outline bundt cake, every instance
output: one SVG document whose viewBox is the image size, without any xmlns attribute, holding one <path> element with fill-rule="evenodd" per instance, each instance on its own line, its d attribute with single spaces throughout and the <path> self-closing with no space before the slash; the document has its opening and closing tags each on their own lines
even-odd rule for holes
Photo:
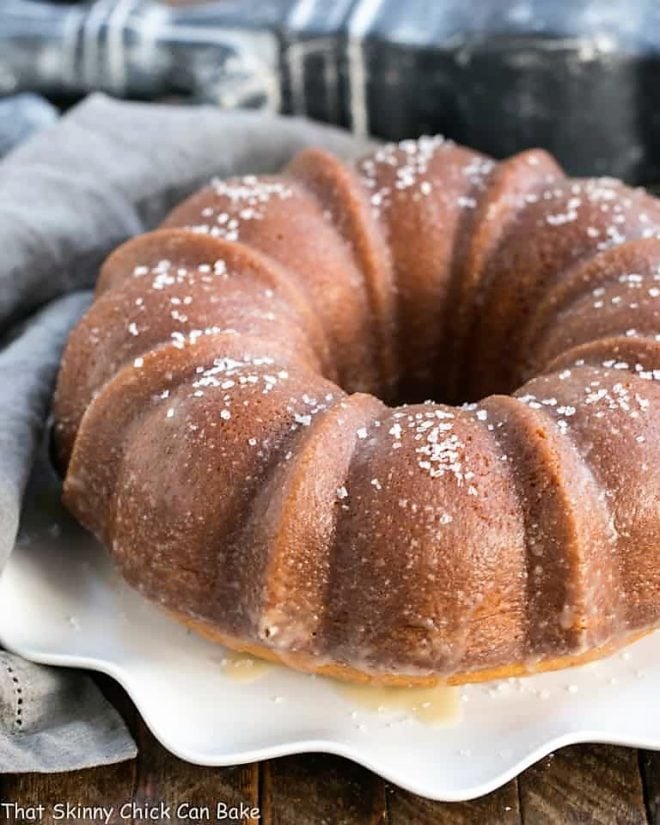
<svg viewBox="0 0 660 825">
<path fill-rule="evenodd" d="M 280 175 L 216 180 L 173 210 L 160 228 L 129 241 L 109 256 L 100 273 L 95 303 L 71 335 L 62 363 L 55 400 L 55 447 L 64 476 L 64 500 L 74 515 L 106 544 L 129 583 L 201 632 L 228 645 L 305 670 L 390 684 L 469 681 L 565 666 L 602 655 L 660 624 L 660 201 L 613 179 L 569 180 L 548 153 L 533 149 L 499 163 L 439 137 L 384 146 L 351 167 L 319 149 L 303 151 Z"/>
</svg>

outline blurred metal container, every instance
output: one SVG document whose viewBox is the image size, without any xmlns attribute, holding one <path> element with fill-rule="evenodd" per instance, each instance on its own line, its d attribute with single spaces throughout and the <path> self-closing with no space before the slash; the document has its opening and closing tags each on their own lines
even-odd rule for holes
<svg viewBox="0 0 660 825">
<path fill-rule="evenodd" d="M 28 90 L 54 95 L 79 95 L 94 90 L 101 90 L 120 96 L 149 99 L 175 95 L 196 100 L 209 100 L 223 106 L 267 106 L 275 109 L 279 104 L 278 39 L 274 32 L 284 4 L 241 1 L 242 17 L 238 19 L 229 14 L 231 3 L 219 14 L 215 6 L 204 4 L 173 9 L 153 0 L 98 0 L 86 3 L 52 3 L 33 0 L 3 0 L 0 10 L 0 93 Z"/>
<path fill-rule="evenodd" d="M 533 144 L 553 150 L 572 174 L 612 174 L 637 182 L 660 181 L 660 113 L 655 106 L 660 93 L 660 4 L 653 0 L 479 0 L 285 0 L 223 0 L 169 5 L 155 0 L 98 0 L 94 2 L 54 4 L 35 0 L 4 0 L 0 8 L 0 91 L 33 90 L 52 95 L 79 95 L 94 88 L 137 99 L 171 98 L 211 101 L 222 106 L 253 106 L 299 113 L 391 139 L 437 131 L 500 157 Z"/>
</svg>

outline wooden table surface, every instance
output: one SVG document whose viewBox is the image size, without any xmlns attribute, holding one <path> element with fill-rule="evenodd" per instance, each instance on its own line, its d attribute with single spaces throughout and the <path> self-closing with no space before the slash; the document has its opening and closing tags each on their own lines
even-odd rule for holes
<svg viewBox="0 0 660 825">
<path fill-rule="evenodd" d="M 145 727 L 127 697 L 106 679 L 100 683 L 127 721 L 139 745 L 138 759 L 118 765 L 63 774 L 0 776 L 0 800 L 28 806 L 43 803 L 48 811 L 56 803 L 116 806 L 112 823 L 140 823 L 140 817 L 120 818 L 116 809 L 125 802 L 134 801 L 142 808 L 162 802 L 171 805 L 170 818 L 155 821 L 190 823 L 193 819 L 174 815 L 178 803 L 215 808 L 216 801 L 259 807 L 260 818 L 228 819 L 224 821 L 281 825 L 427 825 L 434 823 L 457 825 L 488 825 L 600 823 L 623 825 L 642 823 L 660 824 L 660 754 L 606 745 L 578 745 L 559 750 L 490 795 L 467 803 L 435 803 L 396 788 L 361 767 L 338 757 L 310 754 L 224 769 L 198 767 L 182 762 L 163 749 Z M 14 816 L 0 817 L 1 822 L 14 823 L 26 821 Z M 40 820 L 45 823 L 58 822 L 51 814 Z"/>
</svg>

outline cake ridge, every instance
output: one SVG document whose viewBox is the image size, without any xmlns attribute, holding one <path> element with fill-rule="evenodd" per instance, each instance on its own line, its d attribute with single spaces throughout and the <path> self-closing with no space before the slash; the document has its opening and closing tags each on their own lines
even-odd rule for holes
<svg viewBox="0 0 660 825">
<path fill-rule="evenodd" d="M 525 518 L 525 560 L 527 589 L 525 631 L 527 656 L 538 657 L 549 643 L 566 652 L 604 644 L 611 639 L 609 625 L 599 626 L 615 577 L 607 550 L 615 545 L 616 537 L 611 528 L 612 520 L 607 501 L 601 496 L 591 468 L 564 425 L 552 415 L 555 399 L 539 397 L 528 392 L 521 395 L 491 397 L 483 403 L 490 410 L 506 411 L 499 434 L 508 444 L 507 454 L 516 455 L 514 475 Z M 560 600 L 550 614 L 559 617 L 553 624 L 548 622 L 548 604 L 559 595 Z M 545 526 L 534 514 L 550 508 Z M 547 633 L 557 633 L 548 643 Z M 567 585 L 564 593 L 560 589 L 562 580 Z M 603 571 L 608 573 L 603 586 Z M 528 471 L 534 482 L 527 480 Z"/>
<path fill-rule="evenodd" d="M 660 296 L 660 236 L 650 238 L 636 238 L 602 251 L 597 252 L 591 257 L 569 268 L 562 279 L 550 287 L 545 296 L 533 310 L 524 330 L 524 338 L 521 347 L 525 346 L 552 322 L 554 313 L 569 309 L 572 302 L 585 295 L 590 289 L 603 287 L 623 278 L 629 269 L 632 275 L 641 267 L 648 270 L 641 273 L 642 280 L 657 281 L 657 293 L 656 297 Z M 657 263 L 651 264 L 655 258 Z"/>
<path fill-rule="evenodd" d="M 455 267 L 450 299 L 447 303 L 446 323 L 451 344 L 449 388 L 452 399 L 460 398 L 465 391 L 461 384 L 461 374 L 466 368 L 468 359 L 473 356 L 469 349 L 468 331 L 472 328 L 479 309 L 480 290 L 487 290 L 489 274 L 488 262 L 496 252 L 507 231 L 527 202 L 550 183 L 564 177 L 564 173 L 553 158 L 543 150 L 530 149 L 503 160 L 494 167 L 475 208 L 473 222 L 469 233 L 464 235 L 463 260 Z"/>
<path fill-rule="evenodd" d="M 515 379 L 510 369 L 521 355 L 516 343 L 521 344 L 521 337 L 515 334 L 517 327 L 524 325 L 528 310 L 567 269 L 585 261 L 604 249 L 617 246 L 635 238 L 656 235 L 660 230 L 660 204 L 641 190 L 630 190 L 618 181 L 607 178 L 574 182 L 568 178 L 536 199 L 531 201 L 519 215 L 517 224 L 508 232 L 491 261 L 494 272 L 488 279 L 489 287 L 484 294 L 480 312 L 472 331 L 474 338 L 473 357 L 469 360 L 471 392 L 479 394 L 510 388 Z M 506 290 L 505 281 L 515 282 L 517 289 Z"/>
<path fill-rule="evenodd" d="M 317 320 L 332 344 L 342 386 L 353 391 L 377 391 L 380 376 L 376 367 L 377 359 L 374 340 L 367 333 L 371 309 L 365 282 L 350 247 L 314 194 L 292 177 L 284 177 L 289 195 L 285 198 L 273 198 L 263 193 L 260 176 L 243 176 L 239 189 L 243 198 L 231 200 L 211 187 L 204 188 L 174 209 L 163 223 L 164 227 L 192 227 L 201 232 L 215 232 L 219 221 L 222 235 L 226 226 L 232 225 L 229 235 L 223 235 L 230 241 L 254 248 L 287 268 L 290 275 L 308 295 L 315 308 Z M 196 225 L 196 220 L 207 211 L 209 224 Z M 290 238 L 295 226 L 296 242 Z"/>
<path fill-rule="evenodd" d="M 399 345 L 401 370 L 399 395 L 409 400 L 421 400 L 429 383 L 437 378 L 435 374 L 444 339 L 443 316 L 452 277 L 452 257 L 455 241 L 463 229 L 464 217 L 475 209 L 474 191 L 483 185 L 495 166 L 492 159 L 439 137 L 422 137 L 418 141 L 406 140 L 396 144 L 386 144 L 357 164 L 357 172 L 367 193 L 375 216 L 382 228 L 393 260 L 401 341 Z"/>
<path fill-rule="evenodd" d="M 111 254 L 103 266 L 99 278 L 98 292 L 103 292 L 112 287 L 118 288 L 132 277 L 143 277 L 149 275 L 149 267 L 152 263 L 152 244 L 161 249 L 174 242 L 177 258 L 171 255 L 164 260 L 159 257 L 155 265 L 167 264 L 176 271 L 181 266 L 188 271 L 183 276 L 196 276 L 203 282 L 211 284 L 217 280 L 214 276 L 220 276 L 226 279 L 236 275 L 239 268 L 247 269 L 253 277 L 272 282 L 267 286 L 282 291 L 287 303 L 308 321 L 313 317 L 313 306 L 308 295 L 283 267 L 274 260 L 245 245 L 192 232 L 187 227 L 152 230 L 126 242 Z M 330 378 L 337 378 L 330 361 L 329 345 L 323 331 L 307 323 L 306 332 L 314 341 L 314 347 L 325 370 L 331 369 Z M 117 284 L 117 271 L 124 277 Z M 135 249 L 140 250 L 143 246 L 147 247 L 136 256 Z M 181 261 L 181 246 L 186 254 Z M 139 265 L 133 266 L 131 262 L 140 261 Z"/>
<path fill-rule="evenodd" d="M 246 527 L 252 538 L 246 542 L 244 534 L 240 542 L 252 552 L 264 551 L 265 563 L 263 578 L 255 581 L 253 601 L 259 608 L 253 631 L 258 638 L 279 649 L 325 655 L 322 635 L 317 633 L 323 617 L 323 607 L 334 560 L 334 542 L 338 512 L 345 504 L 345 476 L 354 453 L 360 442 L 359 432 L 384 406 L 370 395 L 354 394 L 337 398 L 303 430 L 299 431 L 290 447 L 292 455 L 287 463 L 271 466 L 268 477 L 252 504 L 252 517 Z M 314 518 L 298 519 L 299 512 L 314 513 Z"/>
<path fill-rule="evenodd" d="M 79 506 L 89 492 L 99 482 L 90 482 L 89 478 L 82 480 L 78 479 L 79 465 L 88 473 L 111 473 L 116 461 L 122 460 L 122 451 L 115 457 L 109 449 L 104 461 L 89 465 L 82 459 L 77 461 L 76 451 L 84 451 L 84 440 L 91 439 L 93 443 L 99 434 L 99 426 L 109 426 L 111 437 L 123 434 L 116 417 L 112 417 L 108 422 L 103 421 L 107 401 L 116 396 L 127 396 L 126 382 L 137 387 L 139 398 L 163 406 L 172 393 L 189 378 L 199 374 L 206 364 L 212 367 L 227 349 L 226 342 L 242 346 L 246 352 L 257 352 L 264 356 L 276 352 L 276 348 L 260 339 L 219 331 L 200 338 L 181 342 L 165 341 L 135 359 L 132 363 L 124 364 L 103 386 L 88 406 L 80 423 L 64 484 L 64 498 L 67 505 L 77 511 L 76 516 L 93 532 L 107 540 L 107 528 L 101 529 L 97 524 L 88 522 L 81 514 Z M 158 379 L 155 385 L 149 389 L 148 397 L 143 399 L 145 389 L 144 374 L 151 379 Z M 130 429 L 136 418 L 133 410 L 129 410 L 127 415 L 132 416 L 126 424 L 126 432 Z M 112 489 L 105 486 L 103 495 L 107 500 L 111 500 Z M 279 356 L 285 365 L 291 366 L 293 358 L 285 359 L 280 352 Z M 89 425 L 96 418 L 100 418 L 100 422 Z M 56 423 L 56 436 L 61 439 Z M 165 369 L 162 376 L 157 369 Z M 93 430 L 88 436 L 87 429 Z M 107 511 L 100 514 L 108 516 Z"/>
<path fill-rule="evenodd" d="M 287 167 L 286 172 L 300 180 L 328 208 L 334 224 L 350 245 L 363 278 L 373 312 L 378 355 L 382 368 L 379 396 L 386 399 L 393 397 L 399 369 L 392 343 L 397 339 L 398 321 L 395 308 L 396 288 L 388 246 L 385 242 L 380 225 L 372 216 L 360 180 L 353 169 L 343 164 L 329 152 L 318 149 L 305 149 Z"/>
</svg>

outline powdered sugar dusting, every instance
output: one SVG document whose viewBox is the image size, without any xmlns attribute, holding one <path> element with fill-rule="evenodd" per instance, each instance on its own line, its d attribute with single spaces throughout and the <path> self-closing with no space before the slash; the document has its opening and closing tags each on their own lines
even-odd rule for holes
<svg viewBox="0 0 660 825">
<path fill-rule="evenodd" d="M 261 178 L 253 175 L 248 175 L 237 179 L 226 181 L 215 179 L 211 182 L 212 191 L 222 202 L 221 208 L 210 204 L 201 209 L 200 220 L 188 227 L 196 232 L 231 241 L 240 241 L 241 226 L 248 222 L 262 221 L 266 214 L 269 202 L 274 200 L 285 201 L 293 196 L 293 189 L 281 180 Z"/>
<path fill-rule="evenodd" d="M 434 194 L 434 186 L 430 176 L 431 163 L 437 154 L 455 147 L 454 143 L 439 136 L 423 136 L 416 140 L 404 140 L 398 143 L 385 144 L 359 163 L 357 169 L 363 185 L 368 192 L 370 204 L 374 213 L 378 217 L 389 207 L 395 196 L 406 195 L 414 201 L 422 201 L 432 195 L 443 197 L 445 192 L 439 188 Z M 481 189 L 495 164 L 489 159 L 475 156 L 460 169 L 472 189 Z M 475 209 L 478 200 L 468 194 L 459 194 L 454 203 L 460 209 Z"/>
<path fill-rule="evenodd" d="M 525 203 L 542 203 L 546 205 L 543 216 L 538 218 L 539 225 L 543 224 L 561 231 L 568 225 L 575 224 L 579 231 L 583 232 L 597 251 L 603 251 L 622 244 L 631 237 L 629 228 L 632 224 L 637 227 L 633 236 L 658 237 L 658 228 L 650 224 L 647 216 L 639 210 L 639 202 L 615 179 L 602 177 L 579 181 L 571 181 L 568 187 L 560 185 L 549 186 L 541 193 L 530 193 L 524 196 Z"/>
</svg>

